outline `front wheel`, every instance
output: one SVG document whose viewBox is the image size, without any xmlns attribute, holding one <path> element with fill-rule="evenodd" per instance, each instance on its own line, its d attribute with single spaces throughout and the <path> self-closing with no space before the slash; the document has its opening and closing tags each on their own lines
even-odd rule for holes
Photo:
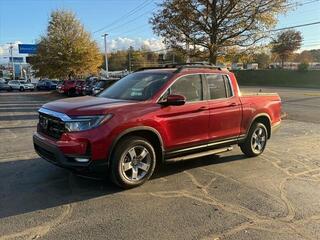
<svg viewBox="0 0 320 240">
<path fill-rule="evenodd" d="M 19 90 L 22 92 L 25 90 L 24 87 L 20 87 Z"/>
<path fill-rule="evenodd" d="M 153 147 L 146 139 L 139 137 L 131 137 L 120 141 L 115 148 L 112 155 L 111 161 L 110 172 L 110 176 L 112 181 L 119 186 L 123 188 L 130 188 L 138 186 L 142 184 L 150 178 L 154 171 L 156 164 L 156 155 Z"/>
<path fill-rule="evenodd" d="M 242 151 L 246 156 L 250 157 L 254 157 L 259 155 L 262 154 L 266 146 L 268 137 L 268 133 L 266 128 L 264 124 L 260 123 L 257 122 L 252 125 L 246 138 L 245 142 L 240 144 L 239 145 Z"/>
</svg>

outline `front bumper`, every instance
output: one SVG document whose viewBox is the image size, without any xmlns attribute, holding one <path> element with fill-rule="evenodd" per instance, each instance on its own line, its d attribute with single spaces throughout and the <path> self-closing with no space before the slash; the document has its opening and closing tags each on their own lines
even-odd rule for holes
<svg viewBox="0 0 320 240">
<path fill-rule="evenodd" d="M 53 141 L 45 137 L 38 133 L 33 134 L 33 141 L 35 150 L 39 156 L 51 163 L 60 167 L 72 170 L 80 171 L 101 172 L 106 172 L 107 168 L 107 160 L 98 160 L 92 161 L 88 155 L 84 155 L 66 154 L 62 152 L 58 145 Z M 90 160 L 87 162 L 77 162 L 75 159 L 76 157 L 81 158 L 87 158 Z"/>
</svg>

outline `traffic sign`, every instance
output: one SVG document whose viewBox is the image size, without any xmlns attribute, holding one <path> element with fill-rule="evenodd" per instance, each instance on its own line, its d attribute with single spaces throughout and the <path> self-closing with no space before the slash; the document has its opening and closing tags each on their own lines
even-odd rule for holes
<svg viewBox="0 0 320 240">
<path fill-rule="evenodd" d="M 38 45 L 36 44 L 18 44 L 19 52 L 19 53 L 26 54 L 36 54 Z"/>
</svg>

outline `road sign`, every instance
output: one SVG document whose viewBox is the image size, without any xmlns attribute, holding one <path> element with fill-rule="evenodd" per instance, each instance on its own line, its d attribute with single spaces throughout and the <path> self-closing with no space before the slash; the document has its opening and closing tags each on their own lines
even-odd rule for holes
<svg viewBox="0 0 320 240">
<path fill-rule="evenodd" d="M 9 57 L 9 62 L 19 63 L 23 63 L 23 57 Z"/>
<path fill-rule="evenodd" d="M 36 54 L 38 45 L 36 44 L 18 44 L 19 52 L 19 53 L 26 54 Z"/>
</svg>

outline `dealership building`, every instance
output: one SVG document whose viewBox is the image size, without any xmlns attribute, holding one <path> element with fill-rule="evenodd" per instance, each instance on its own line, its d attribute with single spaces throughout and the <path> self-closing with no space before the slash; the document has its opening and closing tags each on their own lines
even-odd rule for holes
<svg viewBox="0 0 320 240">
<path fill-rule="evenodd" d="M 30 65 L 28 62 L 28 58 L 30 54 L 34 54 L 36 51 L 36 46 L 38 45 L 32 44 L 19 44 L 18 47 L 18 52 L 13 54 L 8 54 L 8 56 L 4 56 L 0 57 L 0 77 L 7 79 L 12 79 L 13 75 L 17 79 L 30 79 L 32 74 L 32 70 Z"/>
</svg>

